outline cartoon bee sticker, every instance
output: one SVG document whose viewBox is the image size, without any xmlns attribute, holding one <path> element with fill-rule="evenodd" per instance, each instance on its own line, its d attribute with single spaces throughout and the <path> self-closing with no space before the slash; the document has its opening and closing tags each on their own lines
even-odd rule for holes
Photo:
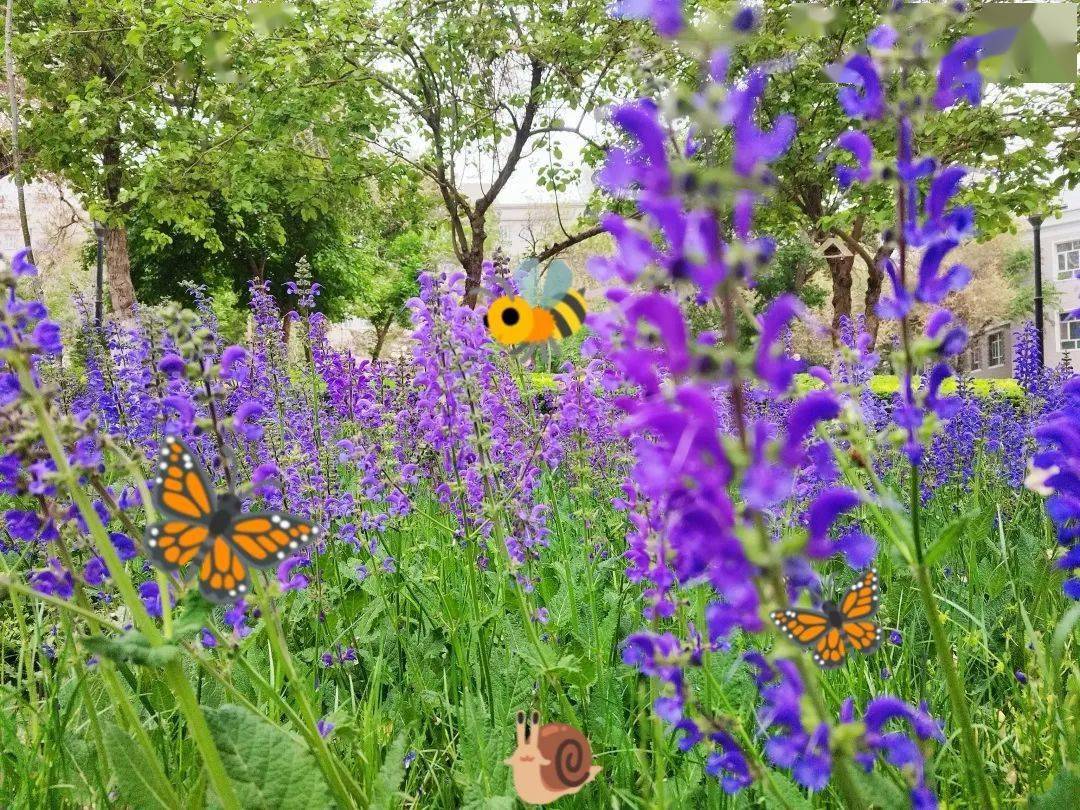
<svg viewBox="0 0 1080 810">
<path fill-rule="evenodd" d="M 587 310 L 583 289 L 571 289 L 572 273 L 564 261 L 558 259 L 550 264 L 545 273 L 542 292 L 540 292 L 539 266 L 534 258 L 522 263 L 514 273 L 521 295 L 502 295 L 492 302 L 485 314 L 483 320 L 494 340 L 507 347 L 515 348 L 539 346 L 568 337 L 579 331 L 583 326 Z"/>
</svg>

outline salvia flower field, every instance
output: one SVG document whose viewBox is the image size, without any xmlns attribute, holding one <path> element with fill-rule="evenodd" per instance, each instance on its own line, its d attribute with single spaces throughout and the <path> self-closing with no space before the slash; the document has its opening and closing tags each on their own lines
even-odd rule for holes
<svg viewBox="0 0 1080 810">
<path fill-rule="evenodd" d="M 760 315 L 747 311 L 745 294 L 774 251 L 754 219 L 774 191 L 769 165 L 787 150 L 794 122 L 781 116 L 763 130 L 756 113 L 769 70 L 752 68 L 730 81 L 727 45 L 688 39 L 699 68 L 697 83 L 616 107 L 611 116 L 622 135 L 596 180 L 628 206 L 602 218 L 615 252 L 589 262 L 600 284 L 580 353 L 541 385 L 538 359 L 494 342 L 460 272 L 425 272 L 411 307 L 410 351 L 395 361 L 365 361 L 329 346 L 317 281 L 303 264 L 290 284 L 296 310 L 280 312 L 268 282 L 251 282 L 247 340 L 227 343 L 203 292 L 194 289 L 195 308 L 141 307 L 132 319 L 61 327 L 31 292 L 36 270 L 21 253 L 0 274 L 0 591 L 0 804 L 13 807 L 222 808 L 375 807 L 500 808 L 555 799 L 561 807 L 1068 807 L 1080 796 L 1080 671 L 1075 634 L 1079 600 L 1080 383 L 1069 368 L 1043 369 L 1034 326 L 1016 333 L 1016 387 L 978 391 L 950 368 L 969 336 L 945 305 L 971 274 L 947 255 L 973 234 L 972 211 L 956 200 L 966 170 L 918 151 L 917 123 L 955 104 L 979 104 L 978 45 L 964 38 L 939 61 L 920 44 L 951 12 L 931 5 L 899 6 L 833 73 L 849 121 L 829 159 L 850 187 L 882 190 L 897 201 L 879 318 L 894 328 L 892 345 L 875 345 L 859 319 L 844 321 L 829 367 L 806 365 L 788 348 L 791 326 L 809 318 L 796 298 L 781 294 Z M 540 739 L 544 767 L 567 752 L 544 744 L 546 732 L 589 741 L 585 758 L 559 760 L 540 790 L 525 783 L 533 759 L 510 756 Z M 683 30 L 677 3 L 618 3 L 668 35 Z M 514 279 L 489 262 L 481 289 L 515 296 Z M 687 313 L 697 306 L 716 310 L 716 329 L 693 328 Z M 733 17 L 724 37 L 753 36 L 752 12 Z M 871 383 L 883 366 L 899 377 L 898 391 L 884 394 Z M 874 158 L 881 138 L 896 140 L 896 161 Z"/>
</svg>

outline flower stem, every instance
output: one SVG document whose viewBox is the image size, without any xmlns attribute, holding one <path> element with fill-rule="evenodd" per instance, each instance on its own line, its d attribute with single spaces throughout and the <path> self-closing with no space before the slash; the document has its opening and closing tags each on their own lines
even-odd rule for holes
<svg viewBox="0 0 1080 810">
<path fill-rule="evenodd" d="M 105 559 L 108 570 L 134 620 L 136 626 L 154 647 L 164 644 L 164 640 L 138 595 L 98 515 L 86 494 L 79 485 L 78 478 L 70 464 L 49 413 L 48 408 L 25 363 L 16 357 L 12 362 L 16 369 L 21 387 L 34 410 L 42 437 L 55 463 L 58 477 L 82 515 L 99 554 Z M 206 766 L 208 775 L 220 802 L 226 810 L 239 810 L 239 804 L 216 747 L 209 733 L 205 718 L 184 676 L 178 661 L 166 668 L 167 679 L 180 703 L 186 721 Z"/>
<path fill-rule="evenodd" d="M 358 807 L 355 797 L 364 798 L 361 789 L 354 782 L 348 786 L 323 737 L 318 732 L 318 719 L 306 695 L 307 683 L 300 678 L 286 644 L 276 609 L 268 593 L 263 589 L 263 604 L 267 636 L 275 657 L 281 666 L 299 707 L 299 714 L 304 723 L 301 727 L 309 746 L 341 807 L 347 808 Z"/>
</svg>

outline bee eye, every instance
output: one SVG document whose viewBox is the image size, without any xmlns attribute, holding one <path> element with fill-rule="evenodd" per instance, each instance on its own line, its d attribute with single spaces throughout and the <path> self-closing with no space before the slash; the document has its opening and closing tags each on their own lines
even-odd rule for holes
<svg viewBox="0 0 1080 810">
<path fill-rule="evenodd" d="M 485 312 L 482 318 L 483 323 L 486 328 L 489 327 L 489 321 L 487 312 Z"/>
<path fill-rule="evenodd" d="M 512 326 L 516 324 L 520 321 L 521 316 L 516 308 L 508 308 L 502 312 L 501 318 L 504 324 L 508 326 Z"/>
</svg>

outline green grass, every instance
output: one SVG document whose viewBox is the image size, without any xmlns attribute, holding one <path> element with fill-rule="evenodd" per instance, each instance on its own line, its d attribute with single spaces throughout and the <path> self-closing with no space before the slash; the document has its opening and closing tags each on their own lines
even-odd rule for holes
<svg viewBox="0 0 1080 810">
<path fill-rule="evenodd" d="M 315 711 L 336 725 L 329 747 L 369 798 L 379 795 L 387 807 L 511 807 L 513 792 L 503 760 L 513 747 L 513 714 L 536 705 L 547 719 L 569 722 L 584 730 L 604 771 L 595 784 L 559 803 L 563 808 L 670 807 L 841 806 L 832 788 L 810 797 L 779 770 L 732 799 L 703 771 L 703 753 L 680 754 L 652 717 L 653 686 L 619 661 L 619 645 L 629 632 L 641 627 L 639 590 L 622 573 L 624 522 L 611 508 L 602 482 L 557 477 L 545 482 L 545 501 L 552 505 L 551 546 L 532 573 L 551 619 L 545 626 L 527 622 L 517 591 L 495 569 L 479 573 L 449 531 L 436 502 L 420 498 L 415 514 L 383 538 L 398 567 L 358 581 L 356 565 L 378 563 L 341 545 L 319 558 L 313 586 L 280 600 L 282 623 L 300 679 L 311 685 Z M 966 528 L 934 567 L 934 584 L 991 783 L 1003 803 L 1045 792 L 1064 762 L 1080 763 L 1080 678 L 1070 629 L 1055 643 L 1054 632 L 1070 608 L 1051 560 L 1054 539 L 1037 497 L 1005 487 L 994 465 L 984 459 L 971 486 L 940 488 L 926 510 L 924 529 L 932 540 L 963 513 Z M 119 729 L 124 722 L 79 639 L 88 632 L 78 616 L 12 592 L 0 609 L 0 637 L 5 671 L 0 714 L 1 802 L 16 807 L 103 805 L 119 790 L 114 806 L 143 806 L 147 796 L 136 749 Z M 297 707 L 261 625 L 239 645 L 185 656 L 185 670 L 216 732 L 275 745 L 285 759 L 272 765 L 300 780 L 317 773 L 294 719 Z M 950 712 L 926 620 L 906 565 L 882 552 L 883 626 L 902 629 L 904 641 L 821 677 L 831 710 L 851 695 L 860 709 L 871 696 L 890 692 L 914 703 L 924 699 L 951 729 Z M 117 669 L 169 783 L 185 807 L 206 802 L 206 778 L 159 669 L 129 661 Z M 692 688 L 710 711 L 733 714 L 751 735 L 755 692 L 740 658 L 742 640 L 732 650 L 710 656 L 706 668 L 691 673 Z M 955 736 L 929 749 L 931 782 L 950 807 L 974 807 Z M 861 790 L 890 807 L 903 800 L 903 774 L 879 764 L 872 777 L 855 776 Z M 318 664 L 319 653 L 340 644 L 357 648 L 358 663 L 326 669 Z M 699 614 L 709 595 L 704 587 L 691 591 L 680 618 Z M 232 718 L 225 703 L 244 706 L 272 723 Z M 833 588 L 844 588 L 852 573 L 837 567 L 829 571 Z M 58 649 L 55 661 L 41 655 L 44 642 Z M 408 750 L 418 755 L 406 770 L 400 760 Z M 595 544 L 607 552 L 606 560 L 590 554 Z M 5 565 L 18 569 L 20 559 L 9 554 Z M 214 668 L 194 663 L 213 656 Z"/>
</svg>

